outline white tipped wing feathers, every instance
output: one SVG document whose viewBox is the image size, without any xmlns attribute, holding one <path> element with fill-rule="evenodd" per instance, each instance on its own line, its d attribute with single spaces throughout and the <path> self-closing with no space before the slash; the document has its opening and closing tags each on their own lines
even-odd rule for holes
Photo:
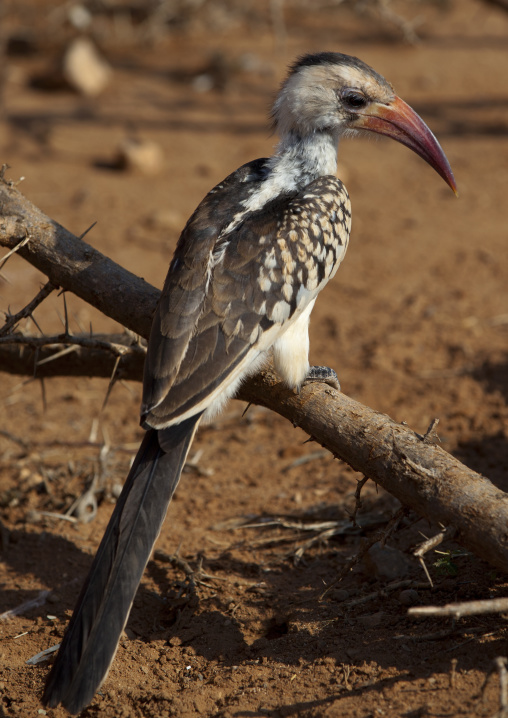
<svg viewBox="0 0 508 718">
<path fill-rule="evenodd" d="M 153 326 L 145 372 L 143 418 L 145 425 L 157 428 L 167 427 L 206 409 L 213 410 L 235 391 L 240 381 L 257 370 L 272 346 L 276 343 L 275 362 L 281 378 L 291 386 L 299 385 L 305 377 L 308 367 L 308 317 L 317 294 L 334 274 L 346 251 L 350 229 L 350 204 L 344 185 L 333 176 L 319 177 L 299 192 L 275 197 L 256 210 L 248 213 L 226 234 L 219 215 L 227 209 L 216 203 L 226 185 L 229 201 L 237 192 L 245 194 L 247 186 L 242 176 L 250 170 L 242 167 L 240 180 L 233 175 L 211 192 L 198 208 L 184 231 L 168 274 Z M 250 195 L 259 190 L 260 180 L 250 184 Z M 287 333 L 287 349 L 283 340 Z M 295 342 L 301 347 L 295 352 Z"/>
</svg>

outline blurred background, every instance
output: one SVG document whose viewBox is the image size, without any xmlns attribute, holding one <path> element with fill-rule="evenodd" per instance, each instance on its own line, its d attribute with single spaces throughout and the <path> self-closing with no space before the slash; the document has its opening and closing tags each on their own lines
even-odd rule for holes
<svg viewBox="0 0 508 718">
<path fill-rule="evenodd" d="M 39 208 L 78 236 L 96 222 L 85 241 L 160 288 L 182 225 L 206 192 L 242 163 L 271 154 L 277 140 L 270 131 L 269 108 L 290 63 L 303 53 L 327 50 L 357 55 L 386 77 L 436 133 L 456 175 L 460 199 L 418 157 L 392 142 L 347 139 L 339 148 L 339 174 L 352 196 L 353 228 L 347 256 L 336 277 L 318 299 L 311 325 L 311 362 L 335 367 L 344 392 L 422 433 L 436 416 L 442 446 L 505 489 L 508 485 L 508 270 L 506 189 L 508 185 L 508 1 L 499 0 L 185 0 L 58 2 L 4 0 L 0 8 L 0 159 L 21 191 Z M 139 384 L 117 382 L 104 409 L 108 381 L 85 378 L 26 379 L 2 372 L 0 388 L 0 502 L 2 521 L 18 542 L 11 544 L 4 587 L 6 607 L 43 586 L 59 586 L 51 612 L 63 621 L 84 574 L 140 436 L 138 426 Z M 210 526 L 244 514 L 306 515 L 309 510 L 347 517 L 358 476 L 325 453 L 303 444 L 306 437 L 279 418 L 255 408 L 241 420 L 244 405 L 232 403 L 221 421 L 199 434 L 197 467 L 182 483 L 171 519 L 160 540 L 169 552 L 181 543 L 189 561 L 200 552 L 223 559 L 216 570 L 241 577 L 227 595 L 246 612 L 237 636 L 216 625 L 217 641 L 227 640 L 233 661 L 238 646 L 261 639 L 273 596 L 262 591 L 247 603 L 240 584 L 258 563 L 276 572 L 276 605 L 306 586 L 330 579 L 352 544 L 311 551 L 306 573 L 293 570 L 277 550 L 253 549 L 220 530 L 210 539 Z M 335 689 L 322 659 L 324 650 L 275 630 L 271 652 L 260 648 L 278 682 L 266 694 L 269 711 L 293 704 L 287 695 L 299 685 L 308 715 L 322 715 Z M 405 671 L 410 662 L 417 691 L 423 663 L 393 645 L 383 654 L 385 617 L 364 651 L 356 633 L 337 627 L 334 661 L 376 662 L 377 681 Z M 31 614 L 11 630 L 29 632 L 26 645 L 7 643 L 6 665 L 19 671 L 8 695 L 19 714 L 37 709 L 36 691 L 28 690 L 36 669 L 25 669 L 23 659 L 48 645 L 55 624 Z M 37 293 L 45 277 L 15 256 L 0 271 L 0 308 L 15 313 Z M 472 700 L 486 673 L 492 644 L 475 642 L 476 660 L 463 659 L 470 674 L 461 692 L 415 699 L 417 707 L 435 703 L 455 716 Z M 113 672 L 118 701 L 139 700 L 138 657 L 160 649 L 156 643 L 124 649 L 124 674 Z M 55 291 L 18 330 L 30 334 L 62 332 L 63 300 Z M 254 710 L 254 698 L 236 699 L 241 681 L 219 672 L 221 699 L 210 689 L 202 711 Z M 67 292 L 67 307 L 71 331 L 119 331 L 115 324 Z M 76 525 L 42 516 L 41 512 L 64 513 L 93 482 L 101 506 L 94 522 Z M 469 559 L 462 597 L 494 590 L 481 563 Z M 358 692 L 355 703 L 331 704 L 335 715 L 375 715 L 377 697 Z M 366 485 L 364 511 L 390 514 L 395 505 L 391 498 Z M 324 621 L 335 620 L 334 607 L 321 606 L 320 613 L 306 614 L 306 636 L 318 636 Z M 322 677 L 317 682 L 301 677 L 291 686 L 280 677 L 283 665 L 301 665 Z M 179 715 L 192 715 L 199 703 L 199 680 L 179 705 L 168 699 Z M 388 715 L 411 715 L 394 687 L 387 691 Z M 430 671 L 449 670 L 430 647 L 424 658 Z M 151 636 L 150 621 L 133 611 L 139 636 Z M 456 584 L 443 588 L 445 600 L 455 597 Z M 154 673 L 150 690 L 167 680 Z M 155 704 L 142 715 L 163 715 Z M 207 652 L 189 640 L 200 658 Z M 206 600 L 202 623 L 210 623 Z M 157 589 L 156 575 L 145 601 Z M 257 686 L 254 674 L 242 679 Z"/>
</svg>

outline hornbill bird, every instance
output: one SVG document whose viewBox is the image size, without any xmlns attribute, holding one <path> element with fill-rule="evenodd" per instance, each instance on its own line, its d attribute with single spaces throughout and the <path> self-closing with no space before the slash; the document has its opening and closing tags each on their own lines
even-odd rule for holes
<svg viewBox="0 0 508 718">
<path fill-rule="evenodd" d="M 276 98 L 271 116 L 280 140 L 272 157 L 254 160 L 237 169 L 208 193 L 186 223 L 177 245 L 154 318 L 145 364 L 141 421 L 146 433 L 102 540 L 46 684 L 43 701 L 50 708 L 62 704 L 70 713 L 77 713 L 88 704 L 106 676 L 113 659 L 138 586 L 177 484 L 192 440 L 201 419 L 217 412 L 237 389 L 241 381 L 258 370 L 270 355 L 281 380 L 296 391 L 308 380 L 323 379 L 337 386 L 334 372 L 308 365 L 308 323 L 317 295 L 335 273 L 347 250 L 351 221 L 350 202 L 345 186 L 336 176 L 338 143 L 343 136 L 365 130 L 390 137 L 412 149 L 434 168 L 456 193 L 456 184 L 448 162 L 438 142 L 421 118 L 399 97 L 385 79 L 359 59 L 342 54 L 327 52 L 303 56 L 294 63 Z"/>
</svg>

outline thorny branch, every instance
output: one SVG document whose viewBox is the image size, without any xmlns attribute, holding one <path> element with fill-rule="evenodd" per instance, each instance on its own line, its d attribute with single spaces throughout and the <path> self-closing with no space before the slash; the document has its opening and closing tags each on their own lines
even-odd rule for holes
<svg viewBox="0 0 508 718">
<path fill-rule="evenodd" d="M 127 345 L 123 343 L 118 343 L 110 339 L 103 338 L 98 335 L 92 336 L 75 335 L 66 332 L 57 335 L 37 337 L 18 334 L 0 335 L 0 346 L 5 345 L 21 345 L 33 348 L 40 348 L 44 347 L 56 349 L 56 353 L 54 355 L 37 362 L 40 365 L 58 357 L 64 352 L 73 351 L 72 347 L 81 347 L 91 349 L 98 349 L 106 351 L 116 357 L 121 357 L 128 353 L 132 350 L 132 345 Z"/>
<path fill-rule="evenodd" d="M 356 470 L 369 477 L 421 516 L 442 524 L 455 527 L 457 541 L 503 571 L 508 572 L 508 497 L 484 477 L 470 470 L 437 445 L 428 442 L 410 429 L 324 385 L 316 384 L 307 386 L 297 395 L 287 389 L 273 372 L 267 370 L 249 379 L 238 392 L 238 398 L 276 411 Z M 74 293 L 142 337 L 147 338 L 159 293 L 156 289 L 118 265 L 50 219 L 31 203 L 13 186 L 0 181 L 0 244 L 11 250 L 28 236 L 30 240 L 18 248 L 18 254 L 45 273 L 51 282 Z M 76 373 L 76 358 L 73 354 L 59 358 L 61 375 Z M 88 363 L 87 368 L 94 375 L 111 376 L 111 366 L 108 374 Z M 0 344 L 0 359 L 5 370 L 19 372 L 4 361 L 4 347 Z M 78 347 L 83 353 L 112 351 L 101 346 L 97 348 Z M 142 362 L 132 372 L 131 377 L 141 379 Z"/>
<path fill-rule="evenodd" d="M 6 314 L 6 322 L 0 329 L 0 337 L 4 337 L 23 319 L 31 317 L 36 308 L 57 288 L 51 282 L 47 282 L 33 299 L 22 309 L 14 315 Z"/>
</svg>

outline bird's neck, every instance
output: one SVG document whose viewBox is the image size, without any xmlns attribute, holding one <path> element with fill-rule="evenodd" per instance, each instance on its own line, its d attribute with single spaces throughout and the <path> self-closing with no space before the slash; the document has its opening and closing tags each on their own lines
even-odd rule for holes
<svg viewBox="0 0 508 718">
<path fill-rule="evenodd" d="M 236 215 L 232 223 L 228 225 L 227 232 L 235 227 L 246 212 L 257 211 L 271 201 L 282 195 L 297 193 L 318 177 L 335 174 L 337 169 L 338 136 L 329 132 L 316 133 L 303 137 L 294 133 L 289 133 L 282 136 L 275 154 L 268 160 L 262 181 L 256 185 L 255 189 L 242 203 L 243 207 L 242 212 Z"/>
<path fill-rule="evenodd" d="M 271 179 L 285 187 L 287 191 L 299 190 L 320 176 L 335 175 L 337 168 L 338 134 L 327 131 L 321 131 L 304 136 L 291 132 L 281 137 L 276 152 L 269 161 Z"/>
</svg>

